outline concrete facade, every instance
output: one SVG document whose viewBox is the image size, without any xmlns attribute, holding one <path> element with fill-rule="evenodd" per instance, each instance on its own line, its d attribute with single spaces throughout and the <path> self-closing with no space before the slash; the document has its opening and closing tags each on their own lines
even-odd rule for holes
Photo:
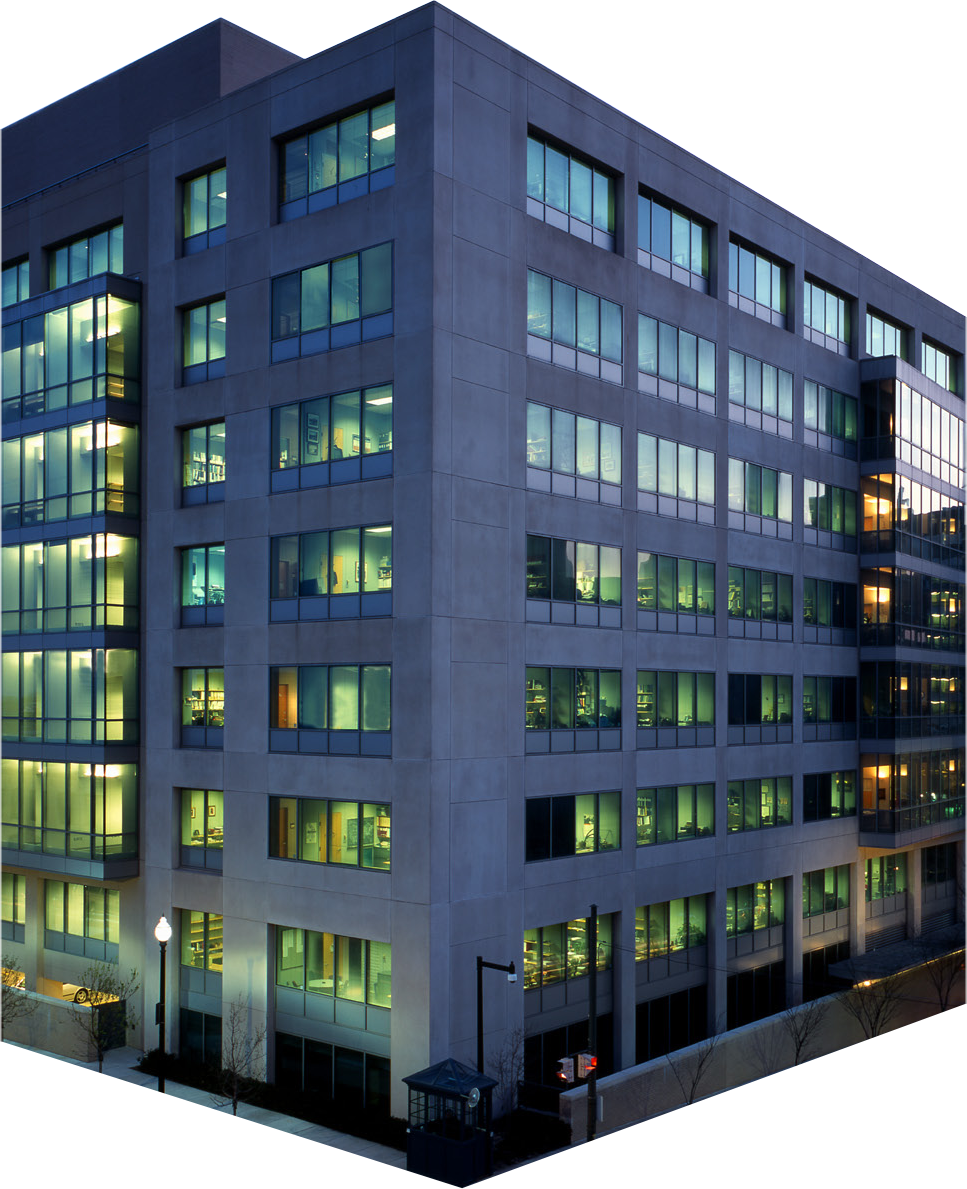
<svg viewBox="0 0 967 1189">
<path fill-rule="evenodd" d="M 138 875 L 86 881 L 120 891 L 119 963 L 158 983 L 153 924 L 162 911 L 173 921 L 168 1003 L 216 1018 L 241 994 L 269 1026 L 269 1071 L 275 1070 L 277 1031 L 389 1060 L 392 1114 L 406 1114 L 404 1076 L 449 1055 L 472 1064 L 475 1047 L 475 955 L 524 967 L 524 932 L 586 918 L 592 904 L 613 919 L 610 964 L 598 977 L 606 1067 L 623 1070 L 641 1059 L 640 1004 L 706 986 L 699 1031 L 723 1030 L 740 974 L 770 967 L 790 1005 L 803 997 L 803 952 L 845 944 L 858 956 L 875 928 L 905 936 L 960 911 L 953 878 L 921 888 L 921 849 L 954 843 L 963 869 L 963 728 L 872 734 L 860 702 L 863 663 L 950 664 L 950 690 L 962 691 L 963 507 L 956 483 L 881 455 L 808 444 L 803 419 L 806 380 L 856 399 L 861 424 L 865 383 L 892 376 L 944 410 L 963 462 L 964 317 L 433 3 L 303 62 L 220 21 L 4 131 L 4 266 L 30 258 L 31 296 L 3 313 L 5 326 L 42 308 L 51 246 L 124 219 L 124 276 L 140 282 L 142 356 L 140 422 L 140 624 L 135 638 L 93 632 L 86 647 L 139 649 L 140 740 L 121 752 L 11 739 L 8 760 L 138 764 Z M 393 525 L 391 615 L 285 622 L 270 617 L 270 537 L 384 523 Z M 391 755 L 299 754 L 270 747 L 270 668 L 300 665 L 392 665 Z M 389 241 L 393 244 L 392 334 L 272 363 L 273 279 Z M 394 407 L 391 474 L 282 491 L 273 480 L 272 409 L 391 382 Z M 393 97 L 399 131 L 392 184 L 299 218 L 281 218 L 278 183 L 284 144 L 296 134 Z M 287 927 L 392 945 L 392 1022 L 348 999 L 298 1018 L 274 984 L 277 932 Z M 390 872 L 269 857 L 269 797 L 348 799 L 392 807 Z M 862 573 L 872 567 L 904 567 L 951 583 L 959 624 L 945 649 L 862 644 Z M 528 535 L 621 548 L 620 613 L 614 628 L 527 595 Z M 521 1027 L 530 1039 L 525 1078 L 545 1084 L 549 1059 L 536 1039 L 587 1019 L 587 977 L 551 978 L 537 988 L 487 975 L 484 1034 L 489 1059 Z M 621 427 L 621 484 L 611 504 L 573 478 L 528 466 L 527 402 Z M 890 472 L 933 488 L 959 527 L 943 560 L 864 546 L 862 477 Z M 528 202 L 528 133 L 614 179 L 613 251 Z M 606 730 L 525 730 L 527 668 L 620 670 L 621 741 L 610 751 Z M 958 757 L 943 816 L 869 832 L 861 776 L 883 754 L 942 750 Z M 615 376 L 597 356 L 528 334 L 528 269 L 622 307 L 621 363 Z M 525 863 L 528 799 L 620 792 L 620 839 L 613 849 Z M 28 977 L 78 983 L 86 956 L 45 949 L 44 878 L 76 879 L 78 868 L 45 866 L 7 836 L 3 860 L 26 884 L 26 918 L 4 943 Z M 714 412 L 639 367 L 639 312 L 716 344 Z M 714 731 L 636 729 L 639 672 L 714 672 Z M 639 611 L 639 553 L 715 562 L 715 616 Z M 713 504 L 639 491 L 639 433 L 715 453 Z M 653 194 L 706 228 L 709 264 L 703 277 L 639 256 L 639 193 Z M 714 831 L 687 841 L 640 845 L 639 790 L 714 783 Z M 700 956 L 640 959 L 637 908 L 706 895 L 707 939 Z M 793 409 L 788 438 L 730 402 L 730 349 L 792 374 Z M 226 242 L 186 255 L 181 235 L 185 180 L 225 163 L 228 181 Z M 224 792 L 224 847 L 221 874 L 182 865 L 180 789 Z M 224 621 L 182 627 L 181 550 L 225 543 Z M 220 747 L 183 746 L 181 671 L 223 669 L 226 713 Z M 735 737 L 729 718 L 729 674 L 790 675 L 793 713 Z M 791 475 L 792 517 L 786 522 L 730 513 L 730 457 Z M 183 431 L 225 421 L 225 498 L 187 505 L 182 480 Z M 182 342 L 184 310 L 225 298 L 225 375 L 185 384 Z M 791 624 L 729 616 L 728 566 L 792 575 Z M 791 776 L 791 823 L 773 828 L 727 830 L 729 781 Z M 785 326 L 730 289 L 730 238 L 783 263 Z M 782 880 L 786 909 L 779 925 L 727 938 L 727 890 Z M 804 578 L 854 586 L 859 605 L 852 635 L 804 628 Z M 844 352 L 814 339 L 803 321 L 803 284 L 807 276 L 848 299 L 852 325 Z M 179 908 L 222 917 L 224 957 L 220 976 L 179 965 Z M 806 677 L 855 679 L 853 717 L 806 734 L 802 708 Z M 853 543 L 805 524 L 807 479 L 858 494 Z M 856 772 L 856 812 L 805 822 L 803 776 Z M 802 874 L 848 865 L 849 908 L 803 917 Z M 905 360 L 870 358 L 863 326 L 868 308 L 906 329 Z M 906 853 L 907 887 L 892 898 L 866 899 L 866 862 Z M 6 418 L 4 440 L 79 420 L 75 411 Z M 925 376 L 925 338 L 952 359 L 951 390 Z M 67 639 L 5 632 L 4 651 L 73 647 Z M 34 532 L 18 522 L 11 544 L 75 534 L 75 521 Z M 157 71 L 173 74 L 172 100 L 155 105 Z M 100 130 L 97 145 L 72 138 L 73 117 Z M 172 1009 L 169 1047 L 179 1048 L 179 1014 Z M 88 531 L 117 531 L 95 515 Z"/>
</svg>

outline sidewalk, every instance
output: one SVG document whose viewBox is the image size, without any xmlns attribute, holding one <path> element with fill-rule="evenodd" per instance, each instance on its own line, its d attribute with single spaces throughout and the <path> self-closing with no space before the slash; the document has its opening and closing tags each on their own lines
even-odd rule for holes
<svg viewBox="0 0 967 1189">
<path fill-rule="evenodd" d="M 700 1184 L 708 1189 L 826 1138 L 911 1096 L 948 1083 L 961 1107 L 966 1065 L 950 1069 L 923 1064 L 921 1058 L 941 1050 L 940 1020 L 892 1033 L 881 1041 L 877 1053 L 877 1080 L 903 1089 L 881 1101 L 849 1092 L 848 1088 L 869 1079 L 869 1045 L 865 1042 L 806 1063 L 799 1073 L 798 1115 L 824 1125 L 795 1140 L 761 1126 L 790 1112 L 792 1104 L 792 1069 L 698 1099 L 692 1109 L 692 1157 L 724 1170 Z M 407 1175 L 403 1152 L 243 1103 L 238 1110 L 238 1131 L 276 1144 L 279 1163 L 297 1175 L 303 1189 L 326 1189 L 335 1183 L 346 1189 L 388 1189 L 420 1183 Z M 685 1156 L 685 1106 L 679 1106 L 598 1135 L 596 1156 L 598 1183 L 610 1189 L 673 1189 L 675 1183 L 649 1173 Z M 584 1184 L 584 1141 L 497 1172 L 488 1184 L 519 1189 L 551 1184 L 557 1189 Z M 164 1094 L 172 1136 L 204 1127 L 232 1128 L 232 1103 L 175 1082 L 166 1082 Z M 157 1105 L 157 1081 L 133 1068 L 140 1054 L 130 1048 L 107 1053 L 102 1079 L 119 1093 L 137 1100 L 144 1113 L 154 1117 Z M 98 1077 L 96 1062 L 87 1064 L 7 1041 L 4 1056 L 40 1069 L 63 1068 Z M 948 1054 L 965 1057 L 965 1017 L 952 1011 L 948 1024 Z"/>
</svg>

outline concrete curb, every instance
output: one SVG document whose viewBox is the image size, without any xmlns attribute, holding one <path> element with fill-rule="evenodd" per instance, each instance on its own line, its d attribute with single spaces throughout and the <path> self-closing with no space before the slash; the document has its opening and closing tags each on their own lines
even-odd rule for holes
<svg viewBox="0 0 967 1189">
<path fill-rule="evenodd" d="M 764 1152 L 743 1164 L 736 1164 L 696 1183 L 704 1189 L 716 1189 L 717 1185 L 724 1185 L 796 1152 L 801 1152 L 869 1119 L 918 1096 L 963 1076 L 966 1066 L 961 1064 L 946 1070 L 924 1082 L 917 1082 L 916 1086 L 906 1086 L 897 1093 L 871 1103 L 866 1107 L 816 1128 L 804 1135 L 799 1135 L 780 1147 L 776 1147 L 770 1152 Z"/>
</svg>

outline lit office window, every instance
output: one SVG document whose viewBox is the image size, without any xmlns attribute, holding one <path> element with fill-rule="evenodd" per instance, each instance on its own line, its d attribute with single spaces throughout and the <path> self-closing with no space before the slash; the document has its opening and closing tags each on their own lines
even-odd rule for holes
<svg viewBox="0 0 967 1189">
<path fill-rule="evenodd" d="M 393 424 L 393 385 L 383 384 L 367 388 L 275 407 L 272 411 L 271 442 L 272 491 L 350 482 L 392 474 Z"/>
<path fill-rule="evenodd" d="M 26 877 L 5 871 L 2 874 L 2 940 L 23 943 L 25 939 L 26 902 Z M 6 966 L 4 972 L 4 985 L 21 985 L 17 979 L 13 984 L 8 984 Z"/>
<path fill-rule="evenodd" d="M 181 670 L 182 709 L 181 722 L 181 745 L 191 747 L 221 747 L 225 721 L 224 668 L 189 668 Z"/>
<path fill-rule="evenodd" d="M 850 904 L 850 865 L 837 866 L 803 873 L 802 882 L 802 911 L 803 919 L 848 908 Z"/>
<path fill-rule="evenodd" d="M 661 727 L 712 727 L 715 722 L 714 673 L 674 671 L 637 670 L 637 725 L 640 730 Z"/>
<path fill-rule="evenodd" d="M 530 488 L 616 505 L 620 504 L 622 468 L 621 461 L 621 427 L 531 402 L 527 402 L 527 483 Z"/>
<path fill-rule="evenodd" d="M 620 670 L 575 669 L 526 667 L 526 689 L 525 726 L 527 730 L 573 730 L 621 727 Z"/>
<path fill-rule="evenodd" d="M 393 334 L 393 244 L 388 242 L 272 279 L 271 337 L 273 362 L 323 352 Z"/>
<path fill-rule="evenodd" d="M 792 523 L 792 474 L 737 459 L 729 458 L 729 513 L 744 513 L 746 517 L 745 527 L 748 532 L 751 527 L 748 517 L 752 516 Z"/>
<path fill-rule="evenodd" d="M 639 610 L 696 614 L 702 616 L 713 616 L 715 608 L 715 563 L 638 551 L 637 602 Z"/>
<path fill-rule="evenodd" d="M 60 246 L 48 249 L 49 273 L 49 289 L 53 290 L 106 272 L 120 274 L 124 273 L 123 256 L 123 225 L 119 223 L 100 232 L 85 235 Z"/>
<path fill-rule="evenodd" d="M 391 806 L 382 804 L 312 798 L 271 797 L 269 803 L 269 857 L 356 867 L 389 872 L 391 864 Z"/>
<path fill-rule="evenodd" d="M 833 582 L 829 580 L 803 577 L 803 623 L 808 626 L 855 630 L 857 614 L 857 589 L 855 584 Z"/>
<path fill-rule="evenodd" d="M 3 374 L 3 418 L 13 420 L 104 399 L 137 402 L 140 398 L 140 305 L 104 292 L 59 308 L 8 323 L 2 328 Z"/>
<path fill-rule="evenodd" d="M 780 324 L 785 325 L 786 301 L 786 265 L 755 246 L 734 238 L 729 242 L 729 289 L 731 294 L 752 304 L 749 311 L 771 320 L 773 314 L 781 316 Z"/>
<path fill-rule="evenodd" d="M 137 426 L 102 420 L 94 422 L 88 421 L 7 440 L 3 442 L 3 527 L 13 528 L 108 513 L 137 517 L 140 510 L 139 493 L 139 430 Z"/>
<path fill-rule="evenodd" d="M 614 251 L 615 212 L 614 180 L 610 174 L 573 154 L 566 148 L 558 147 L 536 136 L 529 136 L 527 143 L 527 183 L 528 213 L 598 246 Z"/>
<path fill-rule="evenodd" d="M 696 520 L 696 505 L 703 509 L 697 518 L 707 523 L 714 522 L 715 492 L 715 457 L 714 452 L 669 439 L 659 438 L 651 434 L 639 433 L 637 486 L 639 494 L 639 510 L 679 516 L 685 519 Z M 652 497 L 645 506 L 642 502 L 642 496 Z"/>
<path fill-rule="evenodd" d="M 195 426 L 182 431 L 183 462 L 182 503 L 189 504 L 220 501 L 224 499 L 225 465 L 225 421 L 221 421 Z"/>
<path fill-rule="evenodd" d="M 908 888 L 907 853 L 901 852 L 882 856 L 867 860 L 865 875 L 865 900 L 869 902 L 905 894 Z"/>
<path fill-rule="evenodd" d="M 301 665 L 270 668 L 270 750 L 373 755 L 388 755 L 390 750 L 391 714 L 391 667 L 387 665 Z"/>
<path fill-rule="evenodd" d="M 961 390 L 958 380 L 958 357 L 943 347 L 934 344 L 924 338 L 922 344 L 922 360 L 921 369 L 923 374 L 947 390 L 956 393 Z"/>
<path fill-rule="evenodd" d="M 638 315 L 638 371 L 644 375 L 651 376 L 714 396 L 716 388 L 716 343 L 692 333 L 643 314 Z"/>
<path fill-rule="evenodd" d="M 704 783 L 637 789 L 637 846 L 643 846 L 686 841 L 713 835 L 715 831 L 714 818 L 714 783 Z"/>
<path fill-rule="evenodd" d="M 787 623 L 792 621 L 792 576 L 730 565 L 728 569 L 728 612 L 730 618 Z"/>
<path fill-rule="evenodd" d="M 590 919 L 579 919 L 524 931 L 524 990 L 587 976 L 590 970 L 588 937 L 590 930 Z M 601 914 L 597 918 L 596 970 L 600 971 L 612 969 L 612 914 Z"/>
<path fill-rule="evenodd" d="M 849 734 L 855 734 L 856 710 L 856 678 L 837 676 L 803 676 L 803 724 L 835 724 L 848 725 L 852 728 Z"/>
<path fill-rule="evenodd" d="M 729 780 L 727 792 L 727 832 L 731 833 L 790 825 L 792 820 L 792 776 L 765 777 L 742 780 Z"/>
<path fill-rule="evenodd" d="M 179 794 L 179 807 L 181 827 L 181 866 L 221 871 L 224 836 L 224 795 L 222 791 L 191 788 L 182 788 Z"/>
<path fill-rule="evenodd" d="M 103 533 L 67 539 L 2 546 L 3 631 L 25 633 L 77 631 L 108 627 L 137 628 L 139 609 L 138 582 L 138 538 Z"/>
<path fill-rule="evenodd" d="M 189 384 L 225 376 L 226 301 L 222 298 L 187 309 L 183 312 L 183 384 Z"/>
<path fill-rule="evenodd" d="M 803 774 L 803 821 L 810 822 L 856 815 L 856 772 L 852 770 L 821 773 Z"/>
<path fill-rule="evenodd" d="M 657 257 L 687 271 L 696 277 L 707 279 L 709 271 L 709 228 L 706 223 L 675 207 L 666 200 L 639 193 L 638 199 L 638 235 L 639 263 L 654 267 L 651 257 Z M 643 253 L 648 257 L 642 260 Z"/>
<path fill-rule="evenodd" d="M 856 491 L 843 489 L 827 483 L 806 478 L 804 482 L 804 525 L 809 528 L 831 532 L 855 540 L 856 534 Z"/>
<path fill-rule="evenodd" d="M 805 336 L 810 338 L 810 331 L 814 332 L 813 341 L 833 340 L 847 348 L 851 341 L 850 314 L 850 299 L 823 285 L 806 278 L 804 282 L 804 307 L 803 314 Z"/>
<path fill-rule="evenodd" d="M 814 431 L 813 437 L 807 439 L 805 443 L 831 449 L 831 443 L 826 443 L 814 435 L 821 434 L 841 442 L 853 444 L 853 449 L 846 452 L 848 457 L 855 457 L 855 445 L 858 435 L 858 408 L 856 399 L 807 379 L 804 383 L 804 426 L 807 431 Z"/>
<path fill-rule="evenodd" d="M 909 333 L 907 329 L 868 308 L 866 315 L 866 353 L 872 357 L 895 356 L 904 360 L 908 359 L 909 343 Z"/>
<path fill-rule="evenodd" d="M 728 673 L 728 701 L 730 726 L 767 726 L 792 723 L 792 675 L 756 674 L 742 674 Z"/>
<path fill-rule="evenodd" d="M 181 909 L 181 965 L 222 974 L 223 962 L 223 918 L 221 914 L 207 913 L 195 910 Z"/>
<path fill-rule="evenodd" d="M 664 958 L 670 954 L 697 947 L 705 946 L 707 942 L 707 896 L 702 894 L 636 908 L 635 935 L 635 961 L 642 961 L 651 958 Z"/>
<path fill-rule="evenodd" d="M 26 300 L 30 295 L 29 272 L 29 260 L 25 259 L 16 263 L 3 266 L 2 273 L 2 309 Z"/>
<path fill-rule="evenodd" d="M 527 534 L 526 598 L 576 603 L 588 606 L 621 606 L 621 548 Z"/>
<path fill-rule="evenodd" d="M 28 853 L 62 856 L 95 863 L 136 857 L 138 852 L 137 764 L 73 764 L 34 760 L 3 758 L 3 847 Z"/>
<path fill-rule="evenodd" d="M 386 187 L 393 183 L 395 174 L 395 101 L 391 99 L 284 141 L 279 150 L 280 180 L 280 220 L 286 221 Z"/>
<path fill-rule="evenodd" d="M 620 847 L 620 795 L 617 791 L 564 796 L 528 798 L 525 803 L 526 823 L 525 862 L 569 856 L 591 854 Z"/>
<path fill-rule="evenodd" d="M 183 248 L 186 255 L 196 253 L 225 242 L 227 209 L 227 173 L 225 165 L 194 177 L 183 182 Z"/>
<path fill-rule="evenodd" d="M 743 420 L 752 427 L 791 438 L 793 414 L 793 373 L 730 349 L 729 354 L 729 383 L 730 417 L 734 420 Z"/>
<path fill-rule="evenodd" d="M 73 953 L 81 949 L 84 957 L 114 963 L 118 963 L 119 929 L 119 904 L 120 894 L 118 890 L 56 880 L 44 880 L 44 949 Z M 81 945 L 68 942 L 67 937 L 81 940 Z"/>
<path fill-rule="evenodd" d="M 622 341 L 622 306 L 533 270 L 528 270 L 528 297 L 527 314 L 528 354 L 573 370 L 587 372 L 615 383 L 621 383 Z"/>
<path fill-rule="evenodd" d="M 276 927 L 275 984 L 277 988 L 288 988 L 326 997 L 347 1000 L 370 1006 L 391 1009 L 392 981 L 392 948 L 390 943 L 286 927 Z"/>
<path fill-rule="evenodd" d="M 181 600 L 183 625 L 223 622 L 225 594 L 225 544 L 182 548 L 182 577 Z"/>
<path fill-rule="evenodd" d="M 133 649 L 102 649 L 3 652 L 3 737 L 8 740 L 79 743 L 138 742 L 138 651 Z"/>
<path fill-rule="evenodd" d="M 392 614 L 392 525 L 372 526 L 292 534 L 271 538 L 270 581 L 271 616 L 273 620 L 296 619 L 350 618 Z"/>
<path fill-rule="evenodd" d="M 784 924 L 784 881 L 780 879 L 759 882 L 728 889 L 726 895 L 726 937 L 731 938 L 763 929 Z"/>
</svg>

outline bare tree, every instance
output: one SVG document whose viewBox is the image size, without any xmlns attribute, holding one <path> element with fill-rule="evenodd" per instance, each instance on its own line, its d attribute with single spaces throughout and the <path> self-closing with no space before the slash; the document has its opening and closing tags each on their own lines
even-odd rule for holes
<svg viewBox="0 0 967 1189">
<path fill-rule="evenodd" d="M 2 956 L 2 1000 L 0 1004 L 2 1011 L 2 1021 L 4 1028 L 13 1020 L 25 1018 L 33 1013 L 37 1008 L 39 1000 L 29 995 L 26 990 L 24 973 L 17 969 L 17 959 L 7 955 Z"/>
<path fill-rule="evenodd" d="M 922 935 L 916 939 L 918 952 L 928 979 L 937 997 L 940 1011 L 945 1011 L 951 1006 L 955 991 L 962 980 L 965 963 L 965 951 L 962 946 L 952 952 L 938 953 L 938 945 L 932 945 Z"/>
<path fill-rule="evenodd" d="M 902 1000 L 902 985 L 899 975 L 895 974 L 877 979 L 868 979 L 856 982 L 851 990 L 839 997 L 845 1011 L 855 1019 L 868 1039 L 880 1035 L 888 1029 L 899 1011 Z"/>
<path fill-rule="evenodd" d="M 783 1053 L 784 1045 L 784 1037 L 782 1031 L 776 1027 L 773 1018 L 762 1022 L 759 1027 L 753 1029 L 747 1035 L 749 1060 L 758 1077 L 766 1077 L 785 1067 L 786 1063 Z"/>
<path fill-rule="evenodd" d="M 231 1002 L 223 1025 L 222 1048 L 222 1065 L 219 1080 L 222 1091 L 232 1104 L 233 1115 L 237 1115 L 239 1102 L 247 1101 L 255 1097 L 265 1077 L 265 1042 L 267 1031 L 265 1024 L 255 1024 L 251 1017 L 251 1001 L 240 994 Z"/>
<path fill-rule="evenodd" d="M 525 1034 L 522 1026 L 517 1025 L 506 1034 L 504 1044 L 491 1058 L 491 1071 L 498 1083 L 498 1109 L 495 1113 L 499 1115 L 513 1111 L 517 1105 L 518 1087 L 523 1075 Z"/>
<path fill-rule="evenodd" d="M 721 1035 L 715 1033 L 691 1051 L 675 1059 L 668 1053 L 666 1059 L 679 1085 L 686 1104 L 692 1104 L 698 1096 L 700 1085 L 710 1070 Z"/>
<path fill-rule="evenodd" d="M 787 1008 L 780 1016 L 781 1023 L 792 1044 L 794 1052 L 794 1066 L 805 1062 L 817 1055 L 815 1051 L 817 1035 L 821 1030 L 830 1006 L 829 1001 L 813 1000 L 799 1006 Z"/>
<path fill-rule="evenodd" d="M 103 962 L 93 962 L 82 974 L 81 983 L 70 1008 L 70 1018 L 88 1046 L 96 1052 L 99 1072 L 103 1071 L 104 1055 L 109 1049 L 124 1046 L 127 1030 L 136 1026 L 139 1017 L 129 1003 L 141 988 L 137 969 L 132 969 L 128 977 L 124 977 L 115 965 Z"/>
</svg>

